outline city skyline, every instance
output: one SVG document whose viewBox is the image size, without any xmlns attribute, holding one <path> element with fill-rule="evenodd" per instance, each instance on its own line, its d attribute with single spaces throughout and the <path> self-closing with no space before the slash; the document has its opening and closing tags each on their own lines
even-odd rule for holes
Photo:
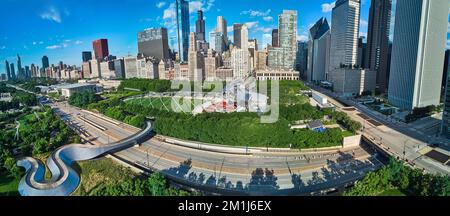
<svg viewBox="0 0 450 216">
<path fill-rule="evenodd" d="M 92 41 L 99 38 L 105 38 L 109 40 L 110 54 L 118 56 L 137 55 L 137 33 L 145 29 L 164 27 L 168 29 L 170 47 L 177 51 L 176 29 L 173 6 L 176 1 L 163 1 L 147 2 L 138 0 L 134 3 L 141 6 L 135 10 L 123 11 L 124 16 L 108 17 L 107 21 L 95 22 L 87 19 L 103 1 L 99 1 L 88 7 L 70 2 L 62 4 L 57 1 L 46 3 L 40 2 L 28 4 L 21 13 L 28 12 L 29 16 L 22 18 L 20 16 L 14 17 L 14 23 L 12 17 L 2 17 L 5 21 L 3 29 L 9 29 L 9 31 L 3 31 L 0 36 L 0 69 L 0 73 L 5 73 L 4 59 L 14 63 L 17 53 L 22 57 L 24 65 L 38 64 L 43 55 L 49 56 L 50 63 L 57 64 L 60 60 L 69 65 L 81 65 L 81 52 L 92 50 Z M 266 37 L 271 37 L 271 30 L 278 27 L 277 17 L 284 9 L 297 10 L 299 15 L 298 32 L 298 39 L 303 41 L 308 39 L 308 29 L 321 17 L 330 19 L 333 2 L 325 0 L 301 2 L 287 1 L 274 7 L 254 4 L 250 1 L 242 3 L 238 9 L 232 8 L 222 0 L 204 0 L 202 1 L 190 1 L 190 32 L 195 32 L 195 24 L 198 9 L 203 9 L 206 26 L 206 38 L 209 42 L 209 34 L 216 26 L 216 16 L 223 16 L 228 21 L 228 38 L 233 41 L 233 23 L 245 23 L 249 28 L 249 38 L 256 38 L 260 48 L 264 47 L 262 42 L 271 42 Z M 367 29 L 368 10 L 370 6 L 370 1 L 363 1 L 361 7 L 362 13 L 361 20 L 361 35 L 365 36 Z M 4 9 L 12 9 L 19 6 L 21 0 L 12 0 L 5 5 Z M 106 6 L 104 10 L 114 10 L 114 4 Z M 79 12 L 83 12 L 84 16 L 76 17 Z M 14 26 L 23 26 L 20 30 Z M 97 11 L 97 13 L 107 13 L 104 11 Z M 125 15 L 129 15 L 130 11 L 134 11 L 129 17 Z M 47 31 L 37 31 L 43 28 Z"/>
</svg>

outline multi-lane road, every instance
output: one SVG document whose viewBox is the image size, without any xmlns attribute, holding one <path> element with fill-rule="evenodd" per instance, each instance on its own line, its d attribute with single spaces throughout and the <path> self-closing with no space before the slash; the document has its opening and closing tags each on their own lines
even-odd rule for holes
<svg viewBox="0 0 450 216">
<path fill-rule="evenodd" d="M 378 143 L 389 151 L 392 156 L 403 159 L 418 168 L 423 169 L 430 173 L 450 174 L 450 167 L 434 160 L 424 155 L 427 149 L 431 149 L 428 141 L 430 137 L 419 133 L 406 124 L 392 121 L 370 109 L 356 102 L 343 98 L 338 95 L 319 87 L 311 86 L 314 90 L 314 91 L 327 97 L 329 101 L 335 105 L 339 110 L 345 112 L 353 119 L 363 124 L 364 128 L 363 134 L 368 137 L 372 138 L 374 142 Z M 354 107 L 354 109 L 348 109 L 341 103 L 334 98 L 336 98 Z M 443 147 L 448 146 L 449 141 L 440 141 Z M 371 123 L 371 120 L 375 120 L 378 124 Z M 445 152 L 442 148 L 440 151 Z"/>
<path fill-rule="evenodd" d="M 116 153 L 115 156 L 141 168 L 160 171 L 173 181 L 194 188 L 211 192 L 226 194 L 279 195 L 292 195 L 307 194 L 314 192 L 342 186 L 360 179 L 368 172 L 377 169 L 382 165 L 372 153 L 365 148 L 350 149 L 345 151 L 335 151 L 316 153 L 278 153 L 274 152 L 256 153 L 248 155 L 227 154 L 200 150 L 171 144 L 153 138 L 138 146 Z M 57 103 L 52 106 L 63 114 L 63 118 L 79 131 L 87 131 L 94 144 L 103 145 L 117 141 L 136 133 L 139 129 L 120 123 L 97 114 L 75 108 L 65 103 Z M 100 125 L 107 130 L 101 130 L 94 125 Z"/>
</svg>

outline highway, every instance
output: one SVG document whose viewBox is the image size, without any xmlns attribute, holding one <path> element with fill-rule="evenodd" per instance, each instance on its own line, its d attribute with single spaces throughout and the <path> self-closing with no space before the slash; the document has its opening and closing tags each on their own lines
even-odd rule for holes
<svg viewBox="0 0 450 216">
<path fill-rule="evenodd" d="M 350 149 L 344 152 L 335 151 L 316 153 L 278 153 L 264 152 L 247 155 L 227 154 L 200 150 L 171 144 L 152 138 L 138 146 L 113 154 L 119 158 L 144 169 L 161 171 L 167 177 L 173 181 L 197 189 L 222 194 L 267 195 L 301 195 L 313 192 L 341 186 L 362 178 L 367 172 L 379 169 L 382 165 L 370 151 L 364 148 Z M 90 135 L 90 140 L 94 140 L 91 144 L 103 145 L 120 140 L 141 130 L 110 119 L 103 116 L 72 107 L 66 103 L 57 103 L 52 106 L 63 114 L 63 118 L 78 130 L 87 131 Z M 107 130 L 99 129 L 88 122 L 93 122 Z"/>
<path fill-rule="evenodd" d="M 363 135 L 372 138 L 375 142 L 380 144 L 390 152 L 392 156 L 405 160 L 417 168 L 422 169 L 429 173 L 442 174 L 450 175 L 450 167 L 431 159 L 421 154 L 422 150 L 429 148 L 429 143 L 430 137 L 413 130 L 407 124 L 391 121 L 381 114 L 374 111 L 356 102 L 340 97 L 336 94 L 325 89 L 315 86 L 309 86 L 317 92 L 327 97 L 329 101 L 335 105 L 337 109 L 346 113 L 354 120 L 359 122 L 364 125 Z M 356 108 L 357 109 L 346 109 L 346 107 L 334 98 L 338 98 L 343 102 Z M 382 124 L 381 126 L 375 125 L 366 119 L 368 117 Z M 442 141 L 443 146 L 448 146 L 448 142 Z"/>
</svg>

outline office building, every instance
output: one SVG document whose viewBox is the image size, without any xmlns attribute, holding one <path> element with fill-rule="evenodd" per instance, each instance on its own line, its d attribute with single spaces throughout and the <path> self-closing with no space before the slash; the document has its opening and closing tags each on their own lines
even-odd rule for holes
<svg viewBox="0 0 450 216">
<path fill-rule="evenodd" d="M 353 67 L 357 62 L 358 44 L 360 20 L 360 0 L 338 0 L 332 11 L 332 19 L 331 40 L 330 61 L 329 70 L 332 71 L 343 67 L 343 65 Z"/>
<path fill-rule="evenodd" d="M 177 23 L 176 21 L 177 26 L 178 48 L 179 60 L 182 62 L 187 62 L 188 58 L 189 40 L 190 27 L 189 10 L 189 2 L 185 0 L 176 0 L 176 15 Z"/>
<path fill-rule="evenodd" d="M 17 54 L 17 77 L 18 79 L 25 78 L 24 73 L 24 69 L 22 67 L 21 57 Z"/>
<path fill-rule="evenodd" d="M 196 33 L 192 32 L 191 34 L 190 32 L 190 43 L 188 56 L 189 56 L 188 60 L 189 70 L 189 80 L 198 81 L 202 81 L 204 78 L 204 58 L 201 52 L 198 51 L 196 40 L 197 42 Z"/>
<path fill-rule="evenodd" d="M 235 47 L 239 48 L 243 47 L 241 45 L 241 34 L 242 24 L 233 24 L 233 37 L 234 41 L 233 39 L 234 45 Z"/>
<path fill-rule="evenodd" d="M 296 54 L 296 65 L 295 69 L 299 72 L 302 78 L 306 78 L 306 75 L 308 63 L 308 42 L 298 41 L 298 50 Z"/>
<path fill-rule="evenodd" d="M 299 80 L 300 76 L 299 72 L 297 71 L 291 70 L 275 69 L 266 69 L 264 70 L 257 70 L 256 73 L 256 79 L 259 80 Z"/>
<path fill-rule="evenodd" d="M 391 63 L 391 68 L 388 93 L 389 102 L 396 107 L 407 110 L 439 104 L 441 96 L 441 84 L 442 78 L 444 57 L 447 38 L 449 4 L 449 0 L 397 0 L 394 38 L 393 43 Z"/>
<path fill-rule="evenodd" d="M 272 47 L 278 47 L 279 45 L 279 33 L 278 29 L 273 29 L 272 32 Z"/>
<path fill-rule="evenodd" d="M 330 52 L 331 38 L 331 34 L 330 27 L 326 19 L 327 18 L 322 18 L 316 22 L 314 26 L 310 28 L 309 32 L 308 51 L 307 80 L 310 81 L 322 81 L 327 80 L 327 76 L 329 65 Z"/>
<path fill-rule="evenodd" d="M 298 48 L 297 39 L 297 24 L 298 20 L 297 11 L 291 10 L 284 10 L 282 14 L 279 15 L 278 22 L 278 46 L 269 48 L 269 52 L 268 65 L 271 69 L 278 69 L 291 70 L 295 69 L 296 57 L 297 52 Z"/>
<path fill-rule="evenodd" d="M 222 33 L 223 37 L 223 41 L 224 41 L 226 47 L 228 44 L 228 37 L 227 24 L 227 20 L 222 17 L 223 16 L 218 16 L 217 19 L 217 26 L 216 31 Z"/>
<path fill-rule="evenodd" d="M 11 78 L 12 80 L 16 80 L 16 77 L 14 65 L 13 63 L 10 63 L 10 68 Z"/>
<path fill-rule="evenodd" d="M 120 79 L 124 79 L 125 77 L 125 71 L 124 60 L 122 59 L 118 59 L 114 60 L 115 77 L 115 78 Z"/>
<path fill-rule="evenodd" d="M 6 70 L 5 68 L 7 79 L 7 80 L 11 80 L 12 79 L 11 75 L 10 66 L 9 62 L 6 60 L 5 61 L 5 66 Z"/>
<path fill-rule="evenodd" d="M 206 40 L 206 36 L 205 21 L 203 18 L 203 11 L 201 10 L 200 9 L 197 13 L 196 29 L 196 34 L 197 40 L 201 41 L 205 41 Z"/>
<path fill-rule="evenodd" d="M 93 41 L 93 47 L 95 59 L 102 61 L 102 60 L 108 56 L 109 56 L 108 40 L 106 39 L 100 39 Z"/>
<path fill-rule="evenodd" d="M 90 62 L 91 70 L 90 77 L 88 78 L 101 78 L 101 70 L 100 65 L 101 61 L 98 59 L 94 59 L 89 61 Z"/>
<path fill-rule="evenodd" d="M 137 58 L 133 56 L 124 57 L 125 78 L 127 79 L 136 78 L 138 77 L 137 64 Z"/>
<path fill-rule="evenodd" d="M 83 53 L 82 51 L 82 60 L 83 62 L 87 62 L 91 60 L 92 60 L 92 52 L 88 51 L 84 51 Z"/>
<path fill-rule="evenodd" d="M 146 57 L 153 57 L 159 60 L 164 60 L 170 58 L 169 54 L 168 35 L 166 28 L 152 28 L 150 29 L 146 29 L 143 31 L 138 33 L 138 53 Z"/>
<path fill-rule="evenodd" d="M 392 0 L 372 0 L 371 3 L 369 15 L 368 33 L 367 42 L 367 49 L 365 53 L 365 62 L 364 67 L 377 72 L 377 88 L 380 93 L 386 92 L 388 85 L 388 66 L 390 59 L 388 58 L 389 46 L 389 37 L 391 20 L 392 6 Z"/>
<path fill-rule="evenodd" d="M 82 78 L 87 79 L 91 78 L 91 63 L 90 61 L 84 62 L 82 64 Z"/>
<path fill-rule="evenodd" d="M 444 95 L 445 95 L 444 100 L 444 109 L 442 119 L 443 117 L 442 126 L 442 135 L 449 139 L 450 139 L 450 75 L 450 71 L 446 71 L 447 75 L 445 92 Z"/>
<path fill-rule="evenodd" d="M 216 80 L 216 69 L 219 67 L 220 63 L 220 57 L 217 55 L 216 54 L 214 50 L 210 49 L 209 49 L 204 61 L 205 63 L 205 80 L 208 81 L 212 81 Z"/>
<path fill-rule="evenodd" d="M 49 60 L 47 56 L 43 56 L 42 59 L 42 68 L 45 69 L 49 67 L 50 65 L 49 64 Z"/>
<path fill-rule="evenodd" d="M 356 66 L 359 68 L 366 68 L 366 60 L 367 48 L 367 44 L 365 41 L 365 37 L 360 36 L 358 40 L 358 54 Z"/>
</svg>

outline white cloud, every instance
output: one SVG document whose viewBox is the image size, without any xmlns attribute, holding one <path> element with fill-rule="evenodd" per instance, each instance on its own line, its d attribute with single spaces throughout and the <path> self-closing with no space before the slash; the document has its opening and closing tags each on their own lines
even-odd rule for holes
<svg viewBox="0 0 450 216">
<path fill-rule="evenodd" d="M 271 16 L 270 16 L 263 17 L 263 20 L 268 21 L 272 21 L 273 19 L 273 17 Z"/>
<path fill-rule="evenodd" d="M 163 19 L 176 19 L 176 15 L 175 4 L 173 3 L 171 3 L 168 8 L 164 10 L 163 17 Z"/>
<path fill-rule="evenodd" d="M 252 17 L 265 17 L 269 15 L 271 11 L 269 8 L 267 11 L 257 11 L 253 10 L 249 9 L 251 10 L 243 11 L 242 10 L 241 15 L 247 15 L 247 14 L 251 16 Z"/>
<path fill-rule="evenodd" d="M 298 35 L 297 38 L 298 41 L 304 42 L 308 41 L 308 36 L 304 35 Z"/>
<path fill-rule="evenodd" d="M 39 44 L 41 45 L 45 42 L 42 41 L 40 41 Z"/>
<path fill-rule="evenodd" d="M 233 32 L 234 31 L 233 26 L 227 26 L 227 32 Z"/>
<path fill-rule="evenodd" d="M 156 5 L 157 8 L 161 8 L 165 6 L 166 4 L 166 2 L 162 1 L 164 2 L 158 2 Z"/>
<path fill-rule="evenodd" d="M 78 45 L 83 43 L 83 41 L 78 40 L 74 42 L 76 43 L 74 44 Z"/>
<path fill-rule="evenodd" d="M 203 2 L 201 1 L 192 1 L 190 2 L 189 3 L 189 13 L 194 13 L 203 8 Z"/>
<path fill-rule="evenodd" d="M 255 31 L 260 31 L 264 33 L 268 33 L 272 31 L 274 29 L 272 28 L 259 27 L 255 29 L 257 30 Z"/>
<path fill-rule="evenodd" d="M 250 29 L 258 27 L 259 22 L 257 21 L 253 21 L 255 22 L 246 22 L 245 24 L 247 25 L 248 29 Z"/>
<path fill-rule="evenodd" d="M 47 10 L 40 14 L 40 17 L 45 20 L 48 20 L 53 21 L 59 23 L 63 22 L 62 21 L 60 13 L 55 7 L 52 6 L 47 9 Z"/>
<path fill-rule="evenodd" d="M 38 43 L 34 41 L 33 43 L 32 41 L 32 45 L 36 45 Z"/>
<path fill-rule="evenodd" d="M 64 43 L 61 45 L 65 48 L 69 46 L 69 44 L 68 43 Z"/>
<path fill-rule="evenodd" d="M 332 10 L 335 6 L 335 3 L 337 2 L 333 2 L 331 3 L 325 3 L 321 5 L 322 9 L 322 12 L 325 13 L 331 12 Z"/>
<path fill-rule="evenodd" d="M 361 19 L 360 24 L 361 27 L 367 27 L 368 25 L 368 21 L 367 21 L 363 19 Z"/>
<path fill-rule="evenodd" d="M 0 50 L 2 50 L 6 49 L 6 46 L 2 46 L 1 45 Z"/>
<path fill-rule="evenodd" d="M 59 45 L 53 45 L 51 46 L 47 46 L 46 49 L 52 50 L 61 48 L 61 46 Z"/>
</svg>

